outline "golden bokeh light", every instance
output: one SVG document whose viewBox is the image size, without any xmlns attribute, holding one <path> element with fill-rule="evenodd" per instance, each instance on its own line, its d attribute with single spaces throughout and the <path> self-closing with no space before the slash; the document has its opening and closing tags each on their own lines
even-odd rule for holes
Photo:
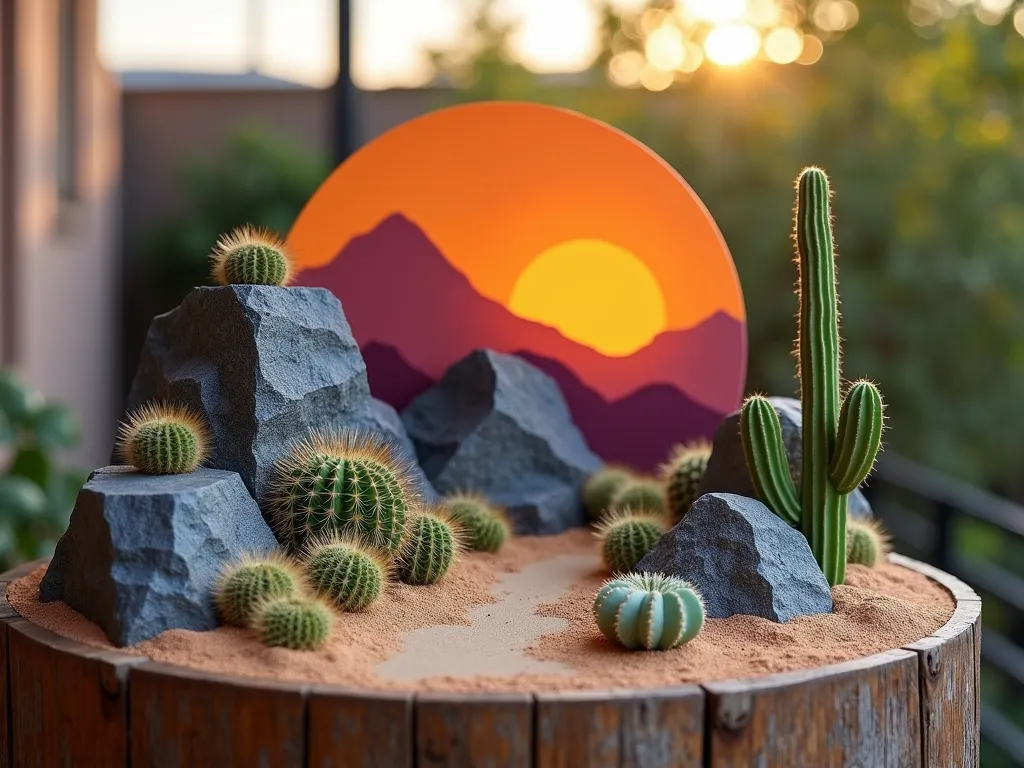
<svg viewBox="0 0 1024 768">
<path fill-rule="evenodd" d="M 625 51 L 612 57 L 609 63 L 609 76 L 614 84 L 625 87 L 633 87 L 640 84 L 641 74 L 646 64 L 646 60 L 643 54 L 638 51 Z"/>
<path fill-rule="evenodd" d="M 778 64 L 788 64 L 797 61 L 803 51 L 803 35 L 798 31 L 789 27 L 782 27 L 772 30 L 764 39 L 764 51 L 769 60 Z"/>
<path fill-rule="evenodd" d="M 517 315 L 558 329 L 565 337 L 613 357 L 627 356 L 646 346 L 667 327 L 664 297 L 656 279 L 648 267 L 630 251 L 602 240 L 573 240 L 550 247 L 528 264 L 516 281 L 508 307 Z"/>
<path fill-rule="evenodd" d="M 772 27 L 781 21 L 782 10 L 779 6 L 777 0 L 748 0 L 745 20 L 749 23 L 757 27 L 764 28 Z"/>
<path fill-rule="evenodd" d="M 686 51 L 685 40 L 681 31 L 673 24 L 665 24 L 652 32 L 648 37 L 645 44 L 646 59 L 655 67 L 664 71 L 670 71 L 681 67 L 686 59 Z"/>
<path fill-rule="evenodd" d="M 672 72 L 661 69 L 650 64 L 647 64 L 642 71 L 640 77 L 640 81 L 644 88 L 651 91 L 661 91 L 666 89 L 672 85 L 674 77 Z"/>
<path fill-rule="evenodd" d="M 686 50 L 686 54 L 685 59 L 679 68 L 682 73 L 692 73 L 699 69 L 704 60 L 704 51 L 701 46 L 691 41 L 687 41 L 685 46 Z"/>
<path fill-rule="evenodd" d="M 1013 17 L 1013 24 L 1016 31 L 1024 37 L 1024 6 L 1016 11 Z"/>
<path fill-rule="evenodd" d="M 716 27 L 709 32 L 705 41 L 705 52 L 708 59 L 717 64 L 724 66 L 738 66 L 751 60 L 758 55 L 761 45 L 761 37 L 758 31 L 748 24 L 727 24 Z"/>
<path fill-rule="evenodd" d="M 859 12 L 856 5 L 850 0 L 820 0 L 813 8 L 812 20 L 819 29 L 830 32 L 839 32 L 847 30 L 855 26 L 859 18 Z"/>
<path fill-rule="evenodd" d="M 697 20 L 717 24 L 723 24 L 741 21 L 746 18 L 748 9 L 747 0 L 686 0 L 682 7 L 683 11 Z"/>
<path fill-rule="evenodd" d="M 817 37 L 813 35 L 804 35 L 802 42 L 802 50 L 795 62 L 805 65 L 810 65 L 815 63 L 820 60 L 824 50 L 823 42 Z"/>
</svg>

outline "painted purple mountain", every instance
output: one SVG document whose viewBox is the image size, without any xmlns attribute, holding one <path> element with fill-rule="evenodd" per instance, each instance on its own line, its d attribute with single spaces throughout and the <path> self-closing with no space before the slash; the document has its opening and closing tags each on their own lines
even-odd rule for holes
<svg viewBox="0 0 1024 768">
<path fill-rule="evenodd" d="M 663 333 L 645 348 L 628 357 L 610 358 L 564 337 L 556 329 L 518 317 L 499 303 L 479 294 L 465 276 L 455 269 L 417 226 L 396 213 L 368 234 L 352 240 L 330 264 L 301 273 L 300 284 L 328 287 L 341 299 L 348 319 L 365 355 L 373 394 L 400 409 L 441 377 L 449 366 L 477 348 L 519 354 L 551 374 L 563 388 L 575 418 L 594 450 L 605 458 L 649 468 L 666 453 L 669 443 L 699 437 L 711 438 L 721 416 L 735 409 L 741 400 L 745 360 L 745 325 L 720 312 L 694 328 Z"/>
</svg>

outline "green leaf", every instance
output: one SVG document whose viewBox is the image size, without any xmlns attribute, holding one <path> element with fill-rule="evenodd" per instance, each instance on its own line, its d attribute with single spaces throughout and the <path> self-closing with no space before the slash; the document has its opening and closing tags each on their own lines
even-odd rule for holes
<svg viewBox="0 0 1024 768">
<path fill-rule="evenodd" d="M 31 427 L 35 441 L 41 448 L 57 449 L 73 447 L 79 439 L 80 431 L 78 421 L 68 408 L 58 405 L 50 404 L 45 405 L 33 413 L 31 420 Z"/>
<path fill-rule="evenodd" d="M 39 486 L 24 477 L 9 475 L 0 477 L 0 514 L 5 520 L 18 519 L 32 519 L 46 515 L 48 504 L 47 497 Z"/>
<path fill-rule="evenodd" d="M 4 412 L 11 423 L 16 424 L 24 423 L 27 419 L 33 408 L 38 402 L 38 396 L 26 387 L 9 371 L 0 372 L 0 411 Z"/>
<path fill-rule="evenodd" d="M 53 466 L 50 457 L 42 450 L 36 447 L 29 447 L 20 449 L 16 455 L 8 471 L 9 475 L 22 477 L 30 480 L 41 488 L 49 488 L 53 475 Z"/>
<path fill-rule="evenodd" d="M 10 422 L 10 421 L 4 412 L 0 409 L 0 446 L 8 444 L 14 439 L 14 431 Z"/>
</svg>

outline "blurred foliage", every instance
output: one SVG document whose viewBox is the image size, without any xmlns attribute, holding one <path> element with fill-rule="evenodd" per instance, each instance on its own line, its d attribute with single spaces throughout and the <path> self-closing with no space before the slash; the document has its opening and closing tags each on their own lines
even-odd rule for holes
<svg viewBox="0 0 1024 768">
<path fill-rule="evenodd" d="M 223 148 L 212 157 L 190 157 L 182 167 L 180 177 L 185 199 L 184 210 L 151 232 L 141 250 L 142 277 L 151 302 L 162 310 L 175 306 L 193 286 L 210 284 L 210 251 L 220 235 L 246 223 L 267 227 L 284 235 L 306 202 L 332 168 L 327 159 L 259 125 L 242 125 L 231 135 Z"/>
<path fill-rule="evenodd" d="M 812 66 L 780 65 L 758 60 L 734 69 L 705 64 L 665 91 L 655 92 L 613 86 L 606 77 L 613 48 L 629 40 L 642 50 L 641 9 L 629 15 L 605 9 L 602 52 L 591 69 L 570 83 L 536 76 L 510 58 L 506 43 L 509 30 L 489 23 L 489 3 L 481 3 L 469 44 L 458 52 L 433 55 L 441 76 L 464 86 L 451 94 L 454 100 L 519 99 L 564 105 L 616 125 L 652 147 L 683 174 L 711 211 L 729 243 L 745 289 L 750 343 L 749 389 L 789 395 L 796 387 L 791 350 L 796 329 L 790 235 L 793 181 L 803 165 L 816 164 L 828 170 L 834 184 L 846 373 L 877 379 L 890 407 L 887 445 L 929 465 L 1018 497 L 1024 489 L 1016 447 L 1024 415 L 1024 259 L 1024 133 L 1013 130 L 1024 117 L 1024 42 L 1005 6 L 996 19 L 963 0 L 857 0 L 858 23 L 841 33 L 819 33 L 826 45 L 823 57 Z M 805 13 L 797 20 L 804 31 L 813 27 Z M 672 2 L 650 2 L 648 6 L 671 10 Z"/>
<path fill-rule="evenodd" d="M 5 570 L 19 563 L 51 554 L 56 541 L 66 528 L 77 493 L 85 481 L 85 473 L 60 469 L 54 455 L 56 451 L 72 447 L 79 439 L 79 425 L 69 410 L 63 406 L 46 402 L 40 394 L 26 387 L 10 372 L 0 370 L 0 452 L 3 469 L 0 473 L 0 570 Z"/>
</svg>

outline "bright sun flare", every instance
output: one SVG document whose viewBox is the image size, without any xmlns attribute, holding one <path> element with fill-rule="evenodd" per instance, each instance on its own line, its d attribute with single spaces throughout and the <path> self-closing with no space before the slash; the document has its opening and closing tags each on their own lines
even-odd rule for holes
<svg viewBox="0 0 1024 768">
<path fill-rule="evenodd" d="M 521 273 L 511 293 L 510 309 L 519 316 L 557 328 L 564 336 L 609 356 L 626 356 L 649 344 L 657 334 L 665 329 L 666 316 L 664 299 L 660 287 L 648 267 L 629 251 L 602 240 L 574 240 L 555 245 L 537 256 Z"/>
</svg>

